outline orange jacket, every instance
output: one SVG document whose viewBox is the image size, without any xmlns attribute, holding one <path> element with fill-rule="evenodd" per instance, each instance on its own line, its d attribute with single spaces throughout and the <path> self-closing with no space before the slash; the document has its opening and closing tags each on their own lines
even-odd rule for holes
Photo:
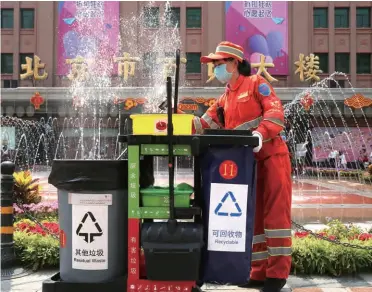
<svg viewBox="0 0 372 292">
<path fill-rule="evenodd" d="M 217 116 L 217 107 L 220 106 L 224 108 L 225 128 L 228 129 L 254 130 L 260 132 L 263 138 L 263 144 L 262 148 L 256 155 L 256 159 L 261 160 L 275 154 L 288 153 L 288 149 L 286 144 L 281 137 L 280 133 L 284 128 L 284 111 L 280 100 L 276 95 L 271 85 L 262 77 L 258 75 L 254 75 L 247 77 L 240 75 L 233 87 L 227 86 L 224 94 L 219 98 L 215 104 L 211 106 L 201 118 L 194 116 L 193 127 L 193 133 L 201 134 L 205 128 L 222 128 Z"/>
</svg>

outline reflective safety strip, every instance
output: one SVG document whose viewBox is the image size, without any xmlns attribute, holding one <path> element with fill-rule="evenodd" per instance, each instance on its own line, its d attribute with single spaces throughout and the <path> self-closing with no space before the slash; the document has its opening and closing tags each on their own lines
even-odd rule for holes
<svg viewBox="0 0 372 292">
<path fill-rule="evenodd" d="M 257 128 L 262 120 L 262 117 L 259 117 L 255 119 L 244 123 L 236 127 L 235 130 L 249 130 L 253 128 Z"/>
<path fill-rule="evenodd" d="M 208 114 L 204 114 L 202 117 L 203 120 L 205 120 L 205 122 L 209 125 L 211 129 L 216 129 L 220 128 L 220 126 L 212 120 L 212 119 Z"/>
<path fill-rule="evenodd" d="M 202 134 L 203 132 L 203 130 L 201 122 L 199 117 L 194 117 L 193 121 L 194 123 L 196 134 Z"/>
<path fill-rule="evenodd" d="M 259 234 L 261 235 L 257 235 L 253 236 L 253 244 L 263 243 L 266 242 L 266 238 L 265 234 Z"/>
<path fill-rule="evenodd" d="M 284 124 L 282 120 L 277 118 L 264 118 L 264 121 L 269 121 L 282 127 L 284 127 Z"/>
<path fill-rule="evenodd" d="M 265 233 L 266 237 L 271 238 L 282 238 L 291 237 L 292 233 L 291 234 L 291 229 L 265 229 Z"/>
<path fill-rule="evenodd" d="M 216 48 L 216 52 L 219 52 L 232 54 L 242 59 L 244 58 L 244 55 L 242 51 L 236 48 L 235 48 L 228 46 L 221 45 Z"/>
<path fill-rule="evenodd" d="M 0 207 L 0 214 L 6 214 L 10 215 L 8 214 L 13 214 L 13 207 Z"/>
<path fill-rule="evenodd" d="M 290 256 L 292 251 L 291 247 L 268 247 L 268 252 L 270 256 Z"/>
<path fill-rule="evenodd" d="M 253 252 L 252 255 L 252 261 L 256 261 L 268 259 L 268 252 L 266 251 L 262 251 L 264 252 Z"/>
</svg>

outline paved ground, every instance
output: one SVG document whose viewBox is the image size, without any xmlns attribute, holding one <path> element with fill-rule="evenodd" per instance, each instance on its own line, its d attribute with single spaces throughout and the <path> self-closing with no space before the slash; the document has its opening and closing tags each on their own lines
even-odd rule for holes
<svg viewBox="0 0 372 292">
<path fill-rule="evenodd" d="M 298 292 L 372 292 L 372 273 L 370 274 L 363 274 L 353 277 L 334 278 L 330 277 L 290 276 L 287 284 L 283 290 L 283 292 L 287 292 L 291 291 Z M 57 272 L 55 271 L 41 271 L 27 276 L 9 281 L 1 281 L 1 292 L 16 292 L 20 291 L 27 292 L 38 292 L 42 291 L 42 281 Z M 223 292 L 232 291 L 250 291 L 254 292 L 258 290 L 254 289 L 244 289 L 233 286 L 220 286 L 208 284 L 201 288 L 205 291 L 219 291 Z"/>
</svg>

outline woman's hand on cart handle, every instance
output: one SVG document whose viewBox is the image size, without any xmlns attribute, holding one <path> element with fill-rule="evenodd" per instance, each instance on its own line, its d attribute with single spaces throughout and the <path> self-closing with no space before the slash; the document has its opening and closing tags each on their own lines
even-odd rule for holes
<svg viewBox="0 0 372 292">
<path fill-rule="evenodd" d="M 263 139 L 262 134 L 257 131 L 253 131 L 252 134 L 253 137 L 257 137 L 259 141 L 259 145 L 254 148 L 253 151 L 254 152 L 256 153 L 260 151 L 262 147 Z"/>
</svg>

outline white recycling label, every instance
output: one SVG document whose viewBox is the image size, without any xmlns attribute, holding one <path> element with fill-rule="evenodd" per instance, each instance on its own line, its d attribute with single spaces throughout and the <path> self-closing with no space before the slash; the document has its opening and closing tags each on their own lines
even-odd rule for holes
<svg viewBox="0 0 372 292">
<path fill-rule="evenodd" d="M 72 205 L 72 269 L 89 270 L 104 270 L 108 269 L 108 206 L 76 205 Z"/>
<path fill-rule="evenodd" d="M 247 209 L 248 185 L 212 183 L 210 193 L 209 221 L 208 232 L 208 250 L 212 251 L 231 252 L 245 252 L 246 248 L 246 225 Z"/>
</svg>

